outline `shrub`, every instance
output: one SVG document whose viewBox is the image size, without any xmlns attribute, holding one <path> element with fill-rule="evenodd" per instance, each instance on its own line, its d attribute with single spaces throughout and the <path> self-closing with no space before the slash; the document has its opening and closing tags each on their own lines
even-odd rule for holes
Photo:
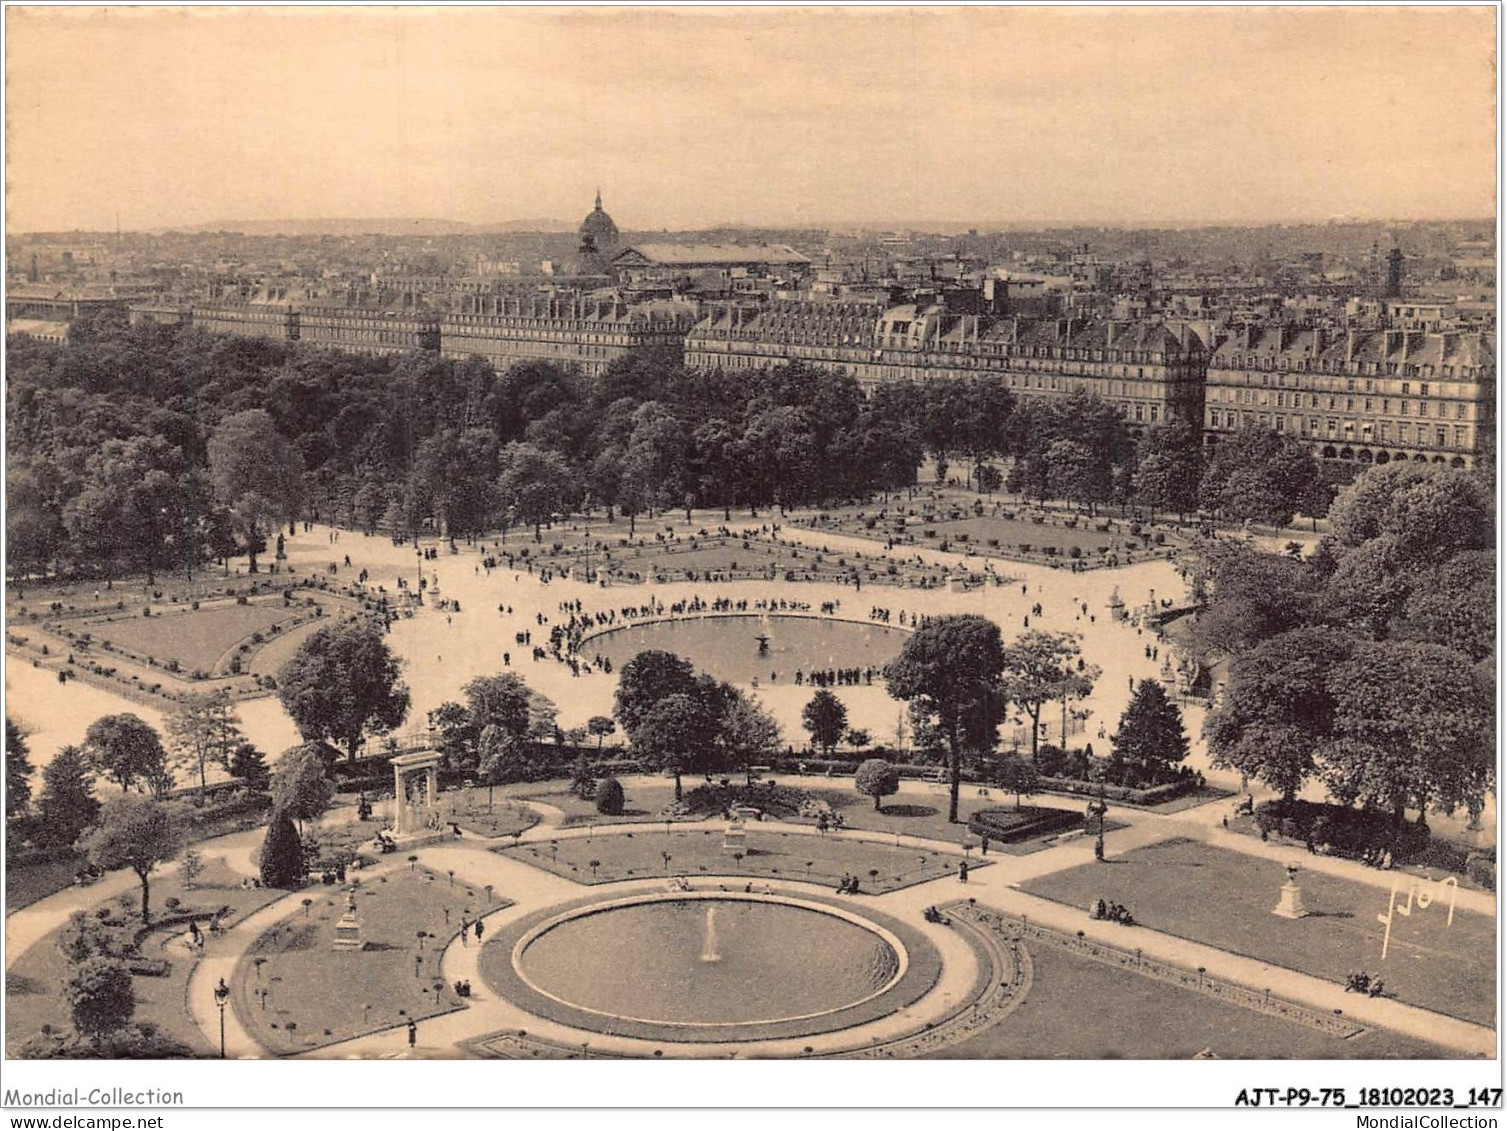
<svg viewBox="0 0 1507 1131">
<path fill-rule="evenodd" d="M 597 812 L 604 815 L 622 815 L 624 808 L 624 793 L 622 785 L 617 778 L 609 776 L 601 781 L 596 790 L 595 805 Z"/>
<path fill-rule="evenodd" d="M 122 962 L 104 957 L 90 957 L 76 965 L 64 985 L 64 994 L 69 1006 L 74 1028 L 79 1034 L 95 1042 L 123 1028 L 130 1020 L 136 1006 L 130 972 Z"/>
</svg>

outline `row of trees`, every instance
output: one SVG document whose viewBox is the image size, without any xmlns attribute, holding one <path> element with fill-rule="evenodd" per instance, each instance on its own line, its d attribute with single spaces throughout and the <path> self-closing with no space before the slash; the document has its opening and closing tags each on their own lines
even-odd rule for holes
<svg viewBox="0 0 1507 1131">
<path fill-rule="evenodd" d="M 1495 784 L 1495 606 L 1494 497 L 1490 481 L 1478 473 L 1395 463 L 1368 471 L 1336 499 L 1329 514 L 1333 530 L 1307 560 L 1231 544 L 1210 548 L 1198 586 L 1210 595 L 1194 637 L 1206 661 L 1231 660 L 1224 700 L 1207 720 L 1206 733 L 1215 762 L 1263 782 L 1290 800 L 1309 782 L 1317 779 L 1338 803 L 1385 810 L 1401 820 L 1405 812 L 1465 807 L 1475 819 Z"/>
<path fill-rule="evenodd" d="M 941 476 L 959 459 L 980 492 L 1001 486 L 996 461 L 1009 460 L 1012 490 L 1094 506 L 1132 503 L 1180 513 L 1202 504 L 1236 520 L 1279 521 L 1314 504 L 1305 494 L 1318 473 L 1302 444 L 1266 432 L 1234 439 L 1204 466 L 1194 428 L 1182 421 L 1155 425 L 1134 445 L 1119 410 L 1082 391 L 1054 401 L 1019 402 L 997 379 L 897 382 L 865 394 L 854 379 L 798 364 L 733 374 L 688 372 L 673 351 L 648 351 L 617 359 L 595 380 L 545 363 L 525 363 L 498 375 L 486 363 L 411 356 L 372 358 L 277 342 L 212 337 L 185 327 L 140 326 L 85 335 L 65 349 L 19 337 L 9 345 L 7 529 L 13 572 L 35 574 L 57 568 L 101 575 L 186 568 L 246 551 L 255 563 L 278 524 L 309 513 L 359 529 L 414 533 L 429 528 L 460 538 L 515 524 L 535 526 L 586 503 L 632 516 L 683 507 L 759 508 L 862 498 L 912 485 L 924 455 L 934 456 Z"/>
</svg>

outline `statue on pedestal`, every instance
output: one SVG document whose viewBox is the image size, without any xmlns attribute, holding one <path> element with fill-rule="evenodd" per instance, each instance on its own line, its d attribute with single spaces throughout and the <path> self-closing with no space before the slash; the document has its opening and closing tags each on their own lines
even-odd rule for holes
<svg viewBox="0 0 1507 1131">
<path fill-rule="evenodd" d="M 1295 882 L 1300 867 L 1296 864 L 1288 864 L 1286 868 L 1288 879 L 1281 889 L 1278 904 L 1273 910 L 1272 914 L 1289 919 L 1301 919 L 1309 914 L 1303 903 L 1301 887 Z"/>
</svg>

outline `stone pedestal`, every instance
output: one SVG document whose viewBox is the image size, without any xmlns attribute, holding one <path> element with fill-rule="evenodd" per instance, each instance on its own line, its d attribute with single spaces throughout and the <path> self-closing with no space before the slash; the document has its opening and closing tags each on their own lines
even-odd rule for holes
<svg viewBox="0 0 1507 1131">
<path fill-rule="evenodd" d="M 335 927 L 332 948 L 336 950 L 352 950 L 359 951 L 364 949 L 365 941 L 361 923 L 356 911 L 354 892 L 348 895 L 347 908 Z"/>
<path fill-rule="evenodd" d="M 1296 920 L 1305 917 L 1309 913 L 1304 905 L 1301 888 L 1293 878 L 1281 887 L 1279 902 L 1271 913 L 1283 918 Z"/>
</svg>

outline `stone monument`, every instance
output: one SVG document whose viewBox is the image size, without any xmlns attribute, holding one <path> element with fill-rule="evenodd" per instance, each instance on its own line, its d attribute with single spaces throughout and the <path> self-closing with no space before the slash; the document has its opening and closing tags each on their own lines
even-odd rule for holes
<svg viewBox="0 0 1507 1131">
<path fill-rule="evenodd" d="M 418 750 L 391 758 L 395 776 L 394 807 L 391 838 L 401 847 L 425 843 L 442 838 L 438 806 L 438 768 L 443 756 L 438 750 Z"/>
<path fill-rule="evenodd" d="M 357 914 L 354 887 L 348 889 L 346 910 L 337 924 L 334 931 L 333 950 L 352 950 L 359 951 L 364 949 L 365 941 L 361 923 Z"/>
<path fill-rule="evenodd" d="M 1297 920 L 1309 914 L 1303 903 L 1301 887 L 1295 881 L 1300 867 L 1296 864 L 1286 865 L 1288 879 L 1280 891 L 1279 903 L 1273 910 L 1273 914 L 1283 918 Z"/>
</svg>

